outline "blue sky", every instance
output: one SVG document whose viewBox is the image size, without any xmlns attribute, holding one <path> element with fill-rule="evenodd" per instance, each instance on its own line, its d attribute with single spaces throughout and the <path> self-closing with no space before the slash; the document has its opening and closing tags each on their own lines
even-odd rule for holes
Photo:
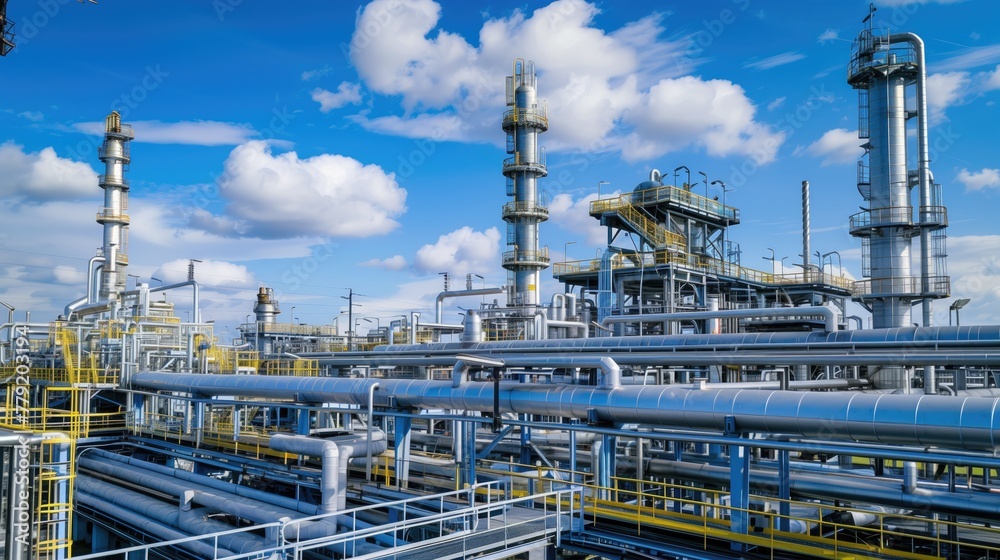
<svg viewBox="0 0 1000 560">
<path fill-rule="evenodd" d="M 536 61 L 539 95 L 547 101 L 551 128 L 544 135 L 550 175 L 540 183 L 552 211 L 540 234 L 554 261 L 595 257 L 606 234 L 585 211 L 603 181 L 602 194 L 630 190 L 656 168 L 669 175 L 679 164 L 729 184 L 728 203 L 741 209 L 743 221 L 728 237 L 741 243 L 743 265 L 770 270 L 769 247 L 789 265 L 800 257 L 800 181 L 811 181 L 813 249 L 840 252 L 846 272 L 860 278 L 860 242 L 847 233 L 847 219 L 863 202 L 855 187 L 857 95 L 844 81 L 851 44 L 867 12 L 868 2 L 731 0 L 700 2 L 470 2 L 418 0 L 331 2 L 178 1 L 165 5 L 135 1 L 9 0 L 8 16 L 16 22 L 18 48 L 0 62 L 0 185 L 4 216 L 0 239 L 0 299 L 45 321 L 84 292 L 86 262 L 102 241 L 94 216 L 103 201 L 96 175 L 104 170 L 95 153 L 104 117 L 115 108 L 135 127 L 131 168 L 129 272 L 144 279 L 183 280 L 188 259 L 195 259 L 205 301 L 202 320 L 216 320 L 221 335 L 246 318 L 259 285 L 274 287 L 285 319 L 327 325 L 345 308 L 348 287 L 358 293 L 356 315 L 387 321 L 405 309 L 431 314 L 444 270 L 462 287 L 466 274 L 480 274 L 491 287 L 506 282 L 499 255 L 505 250 L 503 151 L 503 80 L 516 56 Z M 927 44 L 933 170 L 950 210 L 949 267 L 955 296 L 973 298 L 961 321 L 993 323 L 1000 306 L 1000 237 L 995 214 L 1000 178 L 996 149 L 1000 87 L 1000 5 L 985 0 L 909 2 L 879 1 L 876 19 L 882 26 L 919 33 Z M 548 270 L 543 272 L 545 295 L 560 289 Z M 947 301 L 936 304 L 936 322 L 948 324 Z M 458 308 L 451 307 L 444 320 L 457 323 Z"/>
</svg>

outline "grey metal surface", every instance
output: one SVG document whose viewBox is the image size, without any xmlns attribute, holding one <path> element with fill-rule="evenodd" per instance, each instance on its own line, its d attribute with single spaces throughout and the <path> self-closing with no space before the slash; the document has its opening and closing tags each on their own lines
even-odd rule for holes
<svg viewBox="0 0 1000 560">
<path fill-rule="evenodd" d="M 911 494 L 897 481 L 880 481 L 846 473 L 832 471 L 820 474 L 791 472 L 790 485 L 794 496 L 824 499 L 847 500 L 859 503 L 874 503 L 923 511 L 930 507 L 936 513 L 995 519 L 1000 515 L 1000 502 L 988 492 L 973 493 L 967 492 L 953 493 L 936 489 L 916 488 Z M 649 473 L 666 477 L 677 477 L 701 482 L 728 485 L 730 481 L 729 467 L 655 459 L 649 462 Z M 751 487 L 770 492 L 778 486 L 778 474 L 773 471 L 754 469 L 750 476 Z"/>
<path fill-rule="evenodd" d="M 798 392 L 723 389 L 709 391 L 688 389 L 675 386 L 624 386 L 614 390 L 578 385 L 529 384 L 503 383 L 500 389 L 500 411 L 625 423 L 635 423 L 703 430 L 726 430 L 726 417 L 734 417 L 737 431 L 907 445 L 935 446 L 949 449 L 994 450 L 1000 446 L 1000 399 L 860 393 L 856 392 Z M 224 395 L 366 405 L 368 385 L 377 381 L 363 379 L 177 374 L 146 372 L 134 376 L 133 387 L 146 390 L 188 392 L 205 396 Z M 455 389 L 450 381 L 380 379 L 381 393 L 391 395 L 398 407 L 433 408 L 488 412 L 493 410 L 493 384 L 489 383 L 467 383 Z"/>
<path fill-rule="evenodd" d="M 504 175 L 513 182 L 513 202 L 504 207 L 503 219 L 508 222 L 509 235 L 506 243 L 514 250 L 504 254 L 503 266 L 513 274 L 513 302 L 507 302 L 520 306 L 533 307 L 540 304 L 540 271 L 548 266 L 539 249 L 538 224 L 548 218 L 539 198 L 537 180 L 547 174 L 538 143 L 538 135 L 547 129 L 544 111 L 539 109 L 536 90 L 536 77 L 533 62 L 516 59 L 514 65 L 512 75 L 507 77 L 507 104 L 509 108 L 503 120 L 503 129 L 513 141 L 512 150 L 513 155 L 504 166 Z"/>
<path fill-rule="evenodd" d="M 679 335 L 577 339 L 396 345 L 380 347 L 371 352 L 335 353 L 310 353 L 301 356 L 317 359 L 322 366 L 347 367 L 358 365 L 383 366 L 452 366 L 458 353 L 502 359 L 508 367 L 543 366 L 544 356 L 563 357 L 594 353 L 614 359 L 619 365 L 676 366 L 733 364 L 738 365 L 920 365 L 931 364 L 1000 365 L 1000 326 L 987 326 L 911 328 L 842 331 L 836 332 L 743 333 L 711 335 Z"/>
<path fill-rule="evenodd" d="M 344 509 L 346 505 L 347 469 L 351 458 L 379 455 L 387 450 L 387 443 L 384 433 L 380 430 L 373 433 L 378 437 L 367 438 L 357 435 L 349 435 L 327 439 L 285 434 L 273 434 L 268 445 L 275 450 L 322 458 L 322 477 L 321 486 L 323 502 L 318 513 L 327 513 Z"/>
<path fill-rule="evenodd" d="M 197 510 L 183 511 L 175 504 L 170 504 L 86 475 L 79 475 L 76 480 L 77 498 L 85 500 L 87 496 L 94 498 L 92 505 L 111 515 L 123 517 L 128 513 L 135 514 L 146 521 L 159 520 L 155 523 L 171 527 L 187 536 L 205 535 L 233 529 L 230 525 L 207 518 L 205 512 Z M 268 543 L 262 538 L 243 533 L 219 535 L 217 541 L 221 547 L 236 552 L 248 552 L 268 548 Z"/>
</svg>

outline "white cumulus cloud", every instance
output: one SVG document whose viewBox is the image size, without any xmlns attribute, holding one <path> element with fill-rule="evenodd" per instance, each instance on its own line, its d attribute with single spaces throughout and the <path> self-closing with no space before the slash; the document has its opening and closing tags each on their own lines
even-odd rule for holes
<svg viewBox="0 0 1000 560">
<path fill-rule="evenodd" d="M 985 87 L 986 91 L 1000 89 L 1000 65 L 997 65 L 993 71 L 987 73 L 985 81 Z"/>
<path fill-rule="evenodd" d="M 639 104 L 625 115 L 624 119 L 633 125 L 635 132 L 627 138 L 624 156 L 630 160 L 649 159 L 692 144 L 703 146 L 709 155 L 722 156 L 737 154 L 751 155 L 758 163 L 771 162 L 785 135 L 755 121 L 756 106 L 746 97 L 742 87 L 726 80 L 705 80 L 687 75 L 680 78 L 662 80 L 650 89 Z"/>
<path fill-rule="evenodd" d="M 985 168 L 979 171 L 971 172 L 964 168 L 958 174 L 956 179 L 965 186 L 966 191 L 976 191 L 988 188 L 993 188 L 1000 187 L 1000 169 L 990 168 Z"/>
<path fill-rule="evenodd" d="M 269 238 L 308 236 L 364 237 L 388 233 L 399 226 L 395 219 L 405 211 L 406 191 L 398 186 L 393 173 L 387 173 L 377 165 L 366 165 L 352 158 L 340 155 L 322 154 L 303 159 L 294 152 L 272 154 L 271 147 L 263 141 L 251 141 L 234 149 L 225 162 L 223 175 L 219 183 L 222 195 L 226 200 L 226 217 L 239 221 L 238 231 L 252 237 Z"/>
<path fill-rule="evenodd" d="M 939 123 L 945 119 L 945 112 L 947 108 L 963 102 L 963 97 L 967 92 L 970 81 L 970 75 L 964 72 L 933 73 L 927 77 L 927 99 L 929 119 L 932 124 Z"/>
<path fill-rule="evenodd" d="M 548 116 L 554 125 L 543 140 L 550 150 L 601 152 L 620 151 L 631 159 L 653 158 L 683 147 L 702 147 L 712 155 L 749 155 L 762 163 L 770 161 L 785 137 L 770 126 L 755 119 L 755 106 L 740 86 L 727 81 L 684 76 L 697 62 L 689 56 L 690 39 L 664 40 L 663 14 L 656 13 L 608 32 L 594 26 L 598 6 L 583 0 L 557 0 L 529 13 L 518 9 L 506 17 L 488 19 L 479 31 L 477 46 L 464 37 L 439 26 L 442 6 L 432 0 L 375 0 L 360 11 L 350 46 L 350 58 L 365 86 L 374 93 L 400 97 L 403 114 L 354 117 L 366 129 L 393 135 L 464 141 L 497 142 L 496 119 L 504 107 L 504 75 L 511 73 L 511 61 L 518 57 L 534 61 L 538 74 L 538 91 L 548 103 Z M 654 113 L 661 122 L 683 121 L 684 134 L 646 125 L 645 114 Z M 797 54 L 786 53 L 785 61 Z M 693 87 L 697 95 L 687 93 Z"/>
<path fill-rule="evenodd" d="M 401 255 L 396 255 L 383 259 L 373 259 L 359 263 L 359 266 L 381 268 L 396 271 L 403 270 L 407 265 L 406 259 Z"/>
<path fill-rule="evenodd" d="M 252 286 L 255 282 L 253 275 L 246 266 L 219 260 L 204 260 L 195 264 L 194 277 L 200 286 L 214 288 L 231 288 L 240 289 Z M 181 282 L 187 280 L 189 259 L 177 259 L 162 264 L 152 275 L 158 278 L 167 284 Z"/>
<path fill-rule="evenodd" d="M 344 81 L 338 87 L 336 93 L 322 88 L 315 88 L 311 93 L 312 99 L 320 104 L 320 111 L 326 113 L 349 104 L 357 104 L 361 102 L 360 85 Z"/>
<path fill-rule="evenodd" d="M 858 137 L 858 131 L 852 131 L 841 128 L 836 128 L 828 131 L 804 150 L 814 156 L 823 158 L 822 166 L 834 164 L 849 163 L 855 162 L 864 154 L 860 147 L 861 141 Z"/>
<path fill-rule="evenodd" d="M 61 199 L 66 200 L 87 197 L 100 198 L 101 192 L 98 186 L 97 173 L 87 164 L 59 157 L 53 148 L 47 147 L 38 152 L 25 152 L 22 147 L 11 142 L 0 144 L 0 196 L 26 202 L 35 202 Z"/>
<path fill-rule="evenodd" d="M 578 200 L 574 200 L 570 194 L 560 193 L 553 197 L 549 205 L 550 219 L 556 226 L 584 237 L 581 241 L 587 245 L 600 246 L 607 244 L 607 230 L 600 222 L 589 214 L 589 206 L 591 201 L 597 199 L 596 193 L 589 194 Z M 611 194 L 618 194 L 618 190 L 609 194 L 601 194 L 605 198 Z"/>
<path fill-rule="evenodd" d="M 482 232 L 476 231 L 466 226 L 453 232 L 440 236 L 436 243 L 423 245 L 416 253 L 414 264 L 417 270 L 424 273 L 447 271 L 456 274 L 461 274 L 487 271 L 494 267 L 497 261 L 500 233 L 495 227 Z"/>
</svg>

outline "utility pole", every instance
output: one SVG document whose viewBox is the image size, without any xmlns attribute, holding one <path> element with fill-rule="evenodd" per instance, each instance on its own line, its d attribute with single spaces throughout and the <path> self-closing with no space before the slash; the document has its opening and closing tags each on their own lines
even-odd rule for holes
<svg viewBox="0 0 1000 560">
<path fill-rule="evenodd" d="M 341 295 L 342 299 L 348 299 L 348 313 L 349 317 L 348 324 L 348 332 L 347 347 L 349 352 L 352 348 L 352 337 L 353 315 L 353 289 L 348 287 L 349 291 L 349 295 L 346 297 L 342 296 Z"/>
<path fill-rule="evenodd" d="M 348 288 L 349 292 L 349 296 L 341 296 L 342 299 L 348 300 L 348 315 L 349 315 L 347 339 L 348 347 L 349 352 L 352 348 L 352 338 L 354 325 L 353 318 L 353 307 L 356 305 L 360 306 L 362 304 L 353 304 L 353 297 L 354 293 L 352 288 Z M 362 296 L 365 294 L 357 294 Z"/>
</svg>

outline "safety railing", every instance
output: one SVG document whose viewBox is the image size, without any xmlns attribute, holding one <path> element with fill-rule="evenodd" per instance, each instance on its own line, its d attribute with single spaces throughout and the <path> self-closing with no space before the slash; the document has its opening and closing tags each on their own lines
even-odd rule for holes
<svg viewBox="0 0 1000 560">
<path fill-rule="evenodd" d="M 122 212 L 116 211 L 113 208 L 101 207 L 96 215 L 96 220 L 100 223 L 107 221 L 111 221 L 124 223 L 128 223 L 130 220 L 130 216 Z"/>
<path fill-rule="evenodd" d="M 99 185 L 104 186 L 119 186 L 128 187 L 129 183 L 128 179 L 124 177 L 108 177 L 104 174 L 98 174 Z"/>
<path fill-rule="evenodd" d="M 856 283 L 852 279 L 818 270 L 810 270 L 806 272 L 783 274 L 774 274 L 707 257 L 691 255 L 674 251 L 661 250 L 642 254 L 636 258 L 622 258 L 612 262 L 612 270 L 639 268 L 645 266 L 656 266 L 670 264 L 689 267 L 714 273 L 720 276 L 725 276 L 762 284 L 779 285 L 811 283 L 831 286 L 853 292 Z M 553 277 L 558 277 L 571 274 L 596 273 L 600 271 L 601 263 L 600 259 L 552 263 Z"/>
<path fill-rule="evenodd" d="M 244 560 L 281 557 L 290 560 L 310 558 L 322 549 L 323 556 L 334 550 L 339 557 L 399 559 L 411 557 L 418 550 L 425 552 L 439 550 L 452 556 L 473 557 L 480 553 L 513 550 L 518 546 L 547 539 L 559 546 L 562 537 L 582 515 L 579 489 L 572 489 L 543 493 L 526 498 L 508 498 L 498 482 L 489 482 L 460 490 L 369 505 L 319 516 L 256 525 L 208 534 L 73 557 L 77 560 L 93 560 L 125 557 L 144 559 L 176 556 L 174 550 L 206 547 L 216 550 L 213 559 Z M 273 540 L 256 550 L 229 555 L 220 548 L 220 540 L 252 534 L 259 535 L 274 535 Z M 373 515 L 384 517 L 392 511 L 392 522 L 374 526 L 363 521 Z M 327 534 L 310 538 L 319 529 Z"/>
<path fill-rule="evenodd" d="M 729 222 L 739 223 L 740 214 L 737 208 L 727 206 L 714 199 L 699 195 L 689 189 L 672 186 L 662 186 L 644 189 L 621 195 L 629 198 L 631 203 L 637 205 L 659 204 L 665 202 L 672 202 L 689 209 L 694 209 L 704 213 L 721 217 Z"/>
<path fill-rule="evenodd" d="M 546 168 L 546 152 L 543 150 L 538 150 L 537 159 L 533 159 L 530 154 L 522 155 L 522 152 L 515 152 L 514 155 L 504 160 L 502 165 L 504 175 L 510 171 L 529 170 L 539 173 L 543 176 L 547 173 Z"/>
<path fill-rule="evenodd" d="M 418 550 L 426 552 L 437 549 L 467 558 L 486 552 L 497 552 L 550 537 L 558 546 L 562 533 L 572 527 L 572 518 L 580 518 L 580 511 L 566 506 L 581 501 L 573 498 L 580 490 L 570 489 L 537 494 L 529 497 L 507 499 L 499 482 L 475 484 L 465 489 L 428 496 L 416 497 L 389 503 L 366 506 L 335 514 L 338 521 L 346 530 L 332 536 L 296 541 L 288 540 L 300 525 L 321 521 L 330 515 L 291 521 L 282 528 L 287 550 L 293 559 L 301 559 L 320 548 L 344 551 L 346 556 L 377 558 L 408 558 Z M 396 521 L 374 527 L 362 522 L 359 518 L 388 508 L 397 513 Z M 370 541 L 380 543 L 386 548 L 365 554 L 361 551 L 371 551 Z"/>
<path fill-rule="evenodd" d="M 920 221 L 920 225 L 925 226 L 946 227 L 948 224 L 947 208 L 943 206 L 921 206 L 919 209 Z"/>
<path fill-rule="evenodd" d="M 539 250 L 515 250 L 504 252 L 502 256 L 502 264 L 505 265 L 516 263 L 533 264 L 549 264 L 549 255 L 548 248 L 546 247 Z"/>
<path fill-rule="evenodd" d="M 502 212 L 502 218 L 517 216 L 529 216 L 543 218 L 549 217 L 549 210 L 544 204 L 532 202 L 520 201 L 512 201 L 503 205 Z"/>
<path fill-rule="evenodd" d="M 886 35 L 880 35 L 866 29 L 861 32 L 852 44 L 852 57 L 848 66 L 848 82 L 852 83 L 862 78 L 873 68 L 889 64 L 894 65 L 908 65 L 913 63 L 916 58 L 915 50 L 911 44 L 900 42 L 889 44 L 888 37 L 888 30 L 884 30 Z"/>
<path fill-rule="evenodd" d="M 609 488 L 587 482 L 584 474 L 543 467 L 506 464 L 503 469 L 490 471 L 511 478 L 512 488 L 528 492 L 545 492 L 568 487 L 581 489 L 582 507 L 595 528 L 605 527 L 614 532 L 623 521 L 639 536 L 664 529 L 700 538 L 705 550 L 710 550 L 719 539 L 804 556 L 823 557 L 944 558 L 961 549 L 963 557 L 1000 558 L 1000 529 L 987 524 L 884 511 L 877 508 L 853 507 L 815 501 L 785 500 L 770 496 L 750 493 L 748 509 L 731 506 L 729 491 L 616 476 L 612 476 Z M 746 533 L 735 532 L 733 519 L 738 516 L 745 520 Z M 901 527 L 923 527 L 917 532 Z M 960 540 L 947 535 L 961 535 Z M 791 513 L 778 513 L 784 509 Z"/>
<path fill-rule="evenodd" d="M 282 359 L 280 360 L 270 360 L 262 361 L 263 369 L 258 371 L 259 374 L 268 375 L 284 376 L 317 377 L 319 374 L 319 364 L 318 360 L 312 359 L 294 359 L 288 360 Z"/>
<path fill-rule="evenodd" d="M 616 198 L 600 199 L 591 202 L 590 211 L 593 216 L 613 212 L 634 228 L 637 233 L 644 237 L 647 242 L 656 247 L 661 248 L 669 246 L 681 247 L 685 245 L 683 236 L 670 231 L 645 214 L 632 204 L 632 194 L 625 194 Z"/>
<path fill-rule="evenodd" d="M 851 234 L 856 233 L 862 230 L 883 227 L 899 227 L 912 225 L 913 221 L 913 209 L 909 206 L 899 206 L 895 207 L 874 208 L 857 213 L 849 217 L 849 227 Z"/>
<path fill-rule="evenodd" d="M 43 440 L 39 445 L 37 452 L 37 475 L 32 485 L 34 491 L 36 507 L 33 517 L 34 549 L 33 560 L 51 560 L 69 557 L 72 548 L 73 496 L 75 477 L 75 439 L 67 437 L 51 437 Z"/>
<path fill-rule="evenodd" d="M 517 124 L 523 124 L 542 128 L 543 130 L 548 128 L 548 122 L 545 105 L 535 108 L 520 108 L 510 109 L 504 112 L 502 122 L 502 128 L 507 129 Z"/>
<path fill-rule="evenodd" d="M 886 296 L 921 296 L 925 295 L 938 296 L 946 296 L 950 294 L 950 276 L 933 276 L 928 278 L 925 290 L 923 280 L 920 276 L 899 276 L 890 278 L 874 278 L 856 281 L 853 290 L 853 296 L 881 297 Z"/>
</svg>

